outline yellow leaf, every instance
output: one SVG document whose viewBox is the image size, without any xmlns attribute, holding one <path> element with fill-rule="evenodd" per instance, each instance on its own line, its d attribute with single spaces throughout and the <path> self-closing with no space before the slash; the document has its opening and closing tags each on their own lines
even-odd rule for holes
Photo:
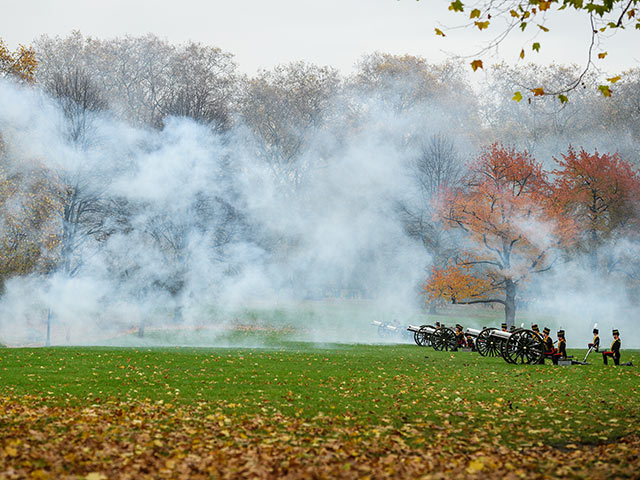
<svg viewBox="0 0 640 480">
<path fill-rule="evenodd" d="M 92 472 L 87 475 L 86 474 L 85 480 L 107 480 L 107 476 L 105 474 L 98 472 Z"/>
<path fill-rule="evenodd" d="M 469 464 L 466 469 L 466 472 L 470 474 L 476 473 L 482 471 L 485 467 L 483 462 L 480 460 L 472 460 Z"/>
<path fill-rule="evenodd" d="M 525 57 L 525 53 L 524 49 L 522 49 L 519 56 L 520 56 L 521 59 L 524 59 Z"/>
<path fill-rule="evenodd" d="M 17 450 L 13 447 L 6 447 L 5 450 L 6 455 L 10 457 L 16 457 L 18 454 Z"/>
<path fill-rule="evenodd" d="M 516 91 L 512 99 L 513 100 L 517 102 L 520 102 L 522 99 L 522 95 L 520 91 Z"/>
<path fill-rule="evenodd" d="M 477 18 L 479 18 L 481 14 L 481 11 L 478 9 L 473 9 L 470 14 L 470 19 Z"/>
<path fill-rule="evenodd" d="M 489 21 L 480 22 L 482 21 L 475 21 L 474 23 L 478 28 L 480 30 L 487 29 L 490 23 Z"/>
<path fill-rule="evenodd" d="M 546 27 L 542 25 L 538 25 L 538 26 L 541 30 L 545 32 L 549 32 L 549 28 Z"/>
<path fill-rule="evenodd" d="M 598 56 L 599 59 L 603 59 L 607 56 L 607 52 L 602 52 L 604 53 L 599 53 Z"/>
<path fill-rule="evenodd" d="M 621 79 L 621 77 L 619 74 L 618 76 L 610 77 L 612 78 L 607 78 L 607 81 L 612 82 L 610 83 L 615 83 Z"/>
<path fill-rule="evenodd" d="M 435 28 L 435 32 L 437 36 L 438 35 L 445 37 L 446 36 L 443 31 L 438 28 Z"/>
<path fill-rule="evenodd" d="M 531 90 L 535 97 L 536 96 L 542 96 L 545 94 L 543 88 L 535 88 Z"/>
<path fill-rule="evenodd" d="M 471 62 L 471 66 L 473 70 L 474 71 L 475 71 L 479 68 L 483 68 L 483 61 L 478 59 Z"/>
</svg>

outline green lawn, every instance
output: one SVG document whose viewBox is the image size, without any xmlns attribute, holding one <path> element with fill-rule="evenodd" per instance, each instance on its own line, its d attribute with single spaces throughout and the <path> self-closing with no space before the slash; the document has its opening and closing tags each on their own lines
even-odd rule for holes
<svg viewBox="0 0 640 480">
<path fill-rule="evenodd" d="M 500 358 L 483 358 L 474 353 L 446 353 L 410 345 L 355 346 L 349 345 L 328 345 L 324 349 L 301 343 L 286 343 L 277 348 L 266 349 L 144 348 L 70 348 L 4 349 L 0 351 L 0 395 L 11 398 L 34 397 L 44 404 L 79 406 L 109 402 L 160 402 L 189 407 L 197 405 L 202 414 L 216 410 L 237 415 L 278 414 L 311 420 L 321 415 L 342 416 L 354 422 L 371 425 L 422 425 L 424 438 L 410 440 L 430 441 L 433 426 L 444 426 L 452 436 L 470 437 L 480 432 L 490 432 L 507 445 L 522 446 L 539 444 L 558 445 L 607 441 L 637 431 L 640 418 L 640 380 L 637 367 L 604 367 L 600 355 L 592 353 L 590 366 L 510 366 Z M 623 360 L 640 364 L 639 351 L 623 351 Z M 582 358 L 584 350 L 570 352 Z"/>
</svg>

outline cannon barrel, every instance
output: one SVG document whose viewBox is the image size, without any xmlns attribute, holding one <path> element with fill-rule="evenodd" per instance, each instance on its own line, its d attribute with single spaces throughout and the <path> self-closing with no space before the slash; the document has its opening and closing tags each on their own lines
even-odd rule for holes
<svg viewBox="0 0 640 480">
<path fill-rule="evenodd" d="M 414 332 L 418 332 L 420 330 L 420 326 L 410 325 L 409 325 L 407 329 L 409 331 Z"/>
<path fill-rule="evenodd" d="M 464 332 L 467 335 L 471 335 L 469 336 L 477 338 L 478 336 L 481 332 L 481 330 L 479 330 L 467 327 Z"/>
<path fill-rule="evenodd" d="M 489 336 L 491 337 L 495 337 L 499 338 L 503 340 L 507 340 L 513 335 L 509 332 L 507 332 L 500 330 L 495 329 L 490 332 Z"/>
</svg>

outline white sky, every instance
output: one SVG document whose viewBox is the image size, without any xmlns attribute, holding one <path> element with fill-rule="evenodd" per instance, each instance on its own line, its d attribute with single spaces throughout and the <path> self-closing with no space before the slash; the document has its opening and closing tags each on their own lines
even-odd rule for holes
<svg viewBox="0 0 640 480">
<path fill-rule="evenodd" d="M 453 55 L 472 55 L 491 35 L 491 29 L 482 33 L 471 29 L 445 30 L 447 38 L 438 37 L 433 33 L 436 26 L 453 26 L 463 21 L 467 16 L 450 14 L 447 0 L 277 0 L 185 0 L 173 1 L 149 0 L 0 0 L 0 35 L 13 49 L 19 43 L 28 43 L 41 34 L 66 36 L 74 28 L 89 36 L 104 38 L 152 33 L 176 43 L 192 40 L 219 47 L 235 55 L 240 70 L 249 73 L 281 63 L 302 59 L 321 65 L 331 65 L 348 74 L 360 55 L 377 51 L 400 54 L 408 53 L 425 57 L 430 61 L 439 61 Z M 574 11 L 561 16 L 550 25 L 552 32 L 537 37 L 543 46 L 540 53 L 528 51 L 526 59 L 544 63 L 583 63 L 586 57 L 589 29 L 587 17 L 578 18 Z M 631 30 L 616 35 L 601 49 L 610 52 L 605 60 L 597 60 L 597 65 L 609 74 L 640 65 L 640 32 Z M 499 60 L 516 61 L 521 47 L 530 48 L 531 33 L 511 36 L 502 46 L 498 56 L 484 56 L 485 65 Z"/>
</svg>

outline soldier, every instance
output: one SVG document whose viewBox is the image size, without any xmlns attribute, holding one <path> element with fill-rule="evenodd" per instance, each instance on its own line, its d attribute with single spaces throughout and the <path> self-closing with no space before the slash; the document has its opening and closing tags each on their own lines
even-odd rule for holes
<svg viewBox="0 0 640 480">
<path fill-rule="evenodd" d="M 516 328 L 515 325 L 511 325 L 510 329 L 509 327 L 509 332 L 512 333 L 514 332 Z"/>
<path fill-rule="evenodd" d="M 599 337 L 599 331 L 596 327 L 593 330 L 594 337 L 592 343 L 589 343 L 588 346 L 591 350 L 592 349 L 597 352 L 599 351 L 600 338 Z"/>
<path fill-rule="evenodd" d="M 462 325 L 458 324 L 456 324 L 456 338 L 458 347 L 461 348 L 466 347 L 467 345 L 466 339 L 464 334 Z"/>
<path fill-rule="evenodd" d="M 611 345 L 611 350 L 602 352 L 604 365 L 608 365 L 608 360 L 607 362 L 608 357 L 612 357 L 615 365 L 620 365 L 620 358 L 621 354 L 620 353 L 621 341 L 619 337 L 619 331 L 615 328 L 612 333 L 614 340 Z"/>
<path fill-rule="evenodd" d="M 507 332 L 507 323 L 502 323 L 501 326 L 502 331 Z"/>
<path fill-rule="evenodd" d="M 567 357 L 566 346 L 565 331 L 561 329 L 557 332 L 558 340 L 558 352 L 561 359 L 566 359 Z"/>
<path fill-rule="evenodd" d="M 542 339 L 542 335 L 540 333 L 539 328 L 537 324 L 532 324 L 531 326 L 531 330 L 541 339 Z"/>
<path fill-rule="evenodd" d="M 545 348 L 545 354 L 551 354 L 555 353 L 555 350 L 553 345 L 554 343 L 551 337 L 549 336 L 550 330 L 547 326 L 543 330 L 543 340 Z"/>
</svg>

